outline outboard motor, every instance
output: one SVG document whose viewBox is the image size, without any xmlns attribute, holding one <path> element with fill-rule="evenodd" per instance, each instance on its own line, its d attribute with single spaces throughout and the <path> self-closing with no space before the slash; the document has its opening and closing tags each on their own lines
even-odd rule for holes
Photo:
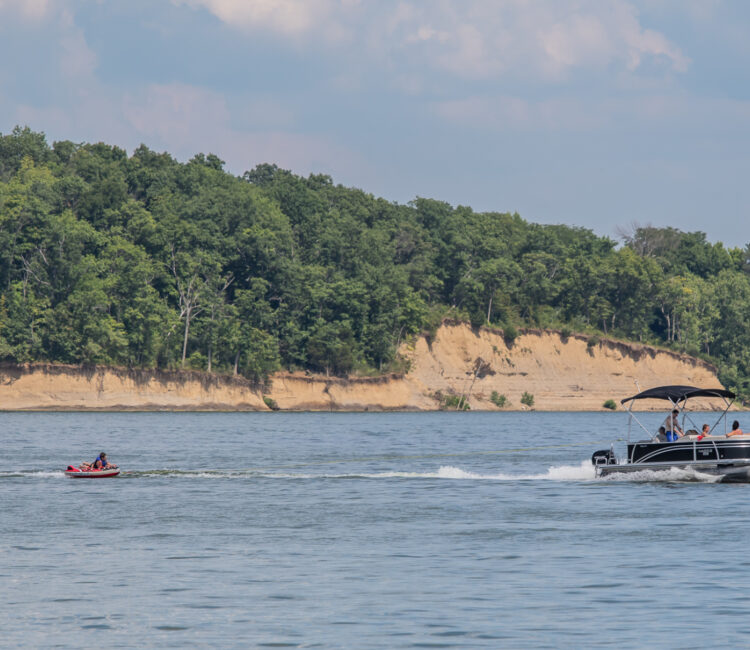
<svg viewBox="0 0 750 650">
<path fill-rule="evenodd" d="M 617 464 L 617 460 L 614 453 L 612 449 L 606 449 L 604 450 L 598 450 L 593 453 L 591 461 L 594 466 L 609 465 L 613 465 Z"/>
</svg>

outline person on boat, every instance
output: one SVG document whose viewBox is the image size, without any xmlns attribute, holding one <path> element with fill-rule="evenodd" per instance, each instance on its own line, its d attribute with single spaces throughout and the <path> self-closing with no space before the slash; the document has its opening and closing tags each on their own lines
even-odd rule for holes
<svg viewBox="0 0 750 650">
<path fill-rule="evenodd" d="M 668 416 L 664 422 L 664 426 L 666 433 L 667 440 L 671 442 L 677 440 L 685 434 L 680 428 L 678 422 L 679 410 L 675 408 Z"/>
<path fill-rule="evenodd" d="M 656 438 L 657 442 L 666 442 L 667 440 L 665 427 L 661 426 L 658 431 Z"/>
<path fill-rule="evenodd" d="M 116 467 L 108 462 L 106 452 L 101 452 L 90 468 L 92 470 L 99 470 L 112 469 Z"/>
<path fill-rule="evenodd" d="M 702 430 L 700 434 L 697 438 L 697 440 L 700 440 L 706 437 L 711 437 L 710 434 L 710 428 L 709 424 L 705 423 L 702 426 Z"/>
<path fill-rule="evenodd" d="M 732 424 L 732 430 L 728 433 L 725 435 L 728 437 L 736 436 L 740 435 L 744 435 L 744 433 L 740 427 L 739 422 L 735 420 Z"/>
</svg>

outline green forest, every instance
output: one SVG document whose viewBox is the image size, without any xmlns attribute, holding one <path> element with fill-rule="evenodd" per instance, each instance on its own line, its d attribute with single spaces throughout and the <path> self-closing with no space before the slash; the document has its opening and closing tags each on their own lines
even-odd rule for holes
<svg viewBox="0 0 750 650">
<path fill-rule="evenodd" d="M 631 227 L 618 242 L 578 227 L 529 223 L 517 214 L 482 212 L 421 197 L 404 206 L 334 182 L 328 175 L 299 176 L 269 163 L 238 176 L 225 171 L 222 159 L 200 153 L 185 164 L 142 145 L 131 154 L 116 146 L 61 141 L 48 144 L 45 134 L 18 127 L 0 139 L 0 360 L 17 362 L 39 361 L 152 368 L 186 368 L 240 375 L 259 382 L 278 369 L 305 369 L 333 374 L 394 372 L 405 369 L 396 352 L 401 342 L 422 332 L 432 333 L 447 316 L 501 329 L 511 338 L 520 326 L 546 327 L 649 343 L 710 359 L 719 367 L 722 383 L 750 396 L 750 249 L 708 242 L 702 232 L 685 233 L 676 228 Z"/>
</svg>

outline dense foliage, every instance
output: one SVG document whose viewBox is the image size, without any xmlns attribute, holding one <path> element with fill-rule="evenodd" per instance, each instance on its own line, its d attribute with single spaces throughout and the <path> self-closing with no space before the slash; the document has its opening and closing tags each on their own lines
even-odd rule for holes
<svg viewBox="0 0 750 650">
<path fill-rule="evenodd" d="M 396 349 L 407 336 L 434 329 L 447 315 L 503 327 L 511 335 L 521 325 L 560 327 L 565 331 L 599 331 L 619 337 L 660 344 L 718 360 L 724 382 L 747 395 L 750 353 L 750 263 L 747 250 L 710 244 L 702 233 L 684 233 L 676 229 L 633 228 L 621 245 L 581 228 L 529 224 L 516 214 L 482 213 L 421 197 L 406 206 L 335 184 L 324 174 L 303 178 L 271 165 L 262 165 L 238 178 L 226 172 L 217 156 L 200 154 L 185 164 L 141 146 L 130 157 L 121 149 L 103 144 L 47 143 L 43 134 L 18 128 L 0 139 L 0 360 L 111 364 L 144 367 L 188 367 L 239 373 L 257 380 L 284 366 L 336 373 L 380 371 L 397 367 Z"/>
</svg>

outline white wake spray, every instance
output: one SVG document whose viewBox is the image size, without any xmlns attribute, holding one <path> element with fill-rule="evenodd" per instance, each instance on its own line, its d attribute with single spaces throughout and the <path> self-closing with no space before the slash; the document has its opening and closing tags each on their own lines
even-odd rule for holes
<svg viewBox="0 0 750 650">
<path fill-rule="evenodd" d="M 645 482 L 688 482 L 715 483 L 721 480 L 723 476 L 703 473 L 697 471 L 691 468 L 673 468 L 663 470 L 642 470 L 633 472 L 621 473 L 614 473 L 600 479 L 604 481 Z"/>
<path fill-rule="evenodd" d="M 31 470 L 18 470 L 16 471 L 0 471 L 0 479 L 23 478 L 52 478 L 56 479 L 61 478 L 66 478 L 63 470 L 55 471 Z"/>
</svg>

